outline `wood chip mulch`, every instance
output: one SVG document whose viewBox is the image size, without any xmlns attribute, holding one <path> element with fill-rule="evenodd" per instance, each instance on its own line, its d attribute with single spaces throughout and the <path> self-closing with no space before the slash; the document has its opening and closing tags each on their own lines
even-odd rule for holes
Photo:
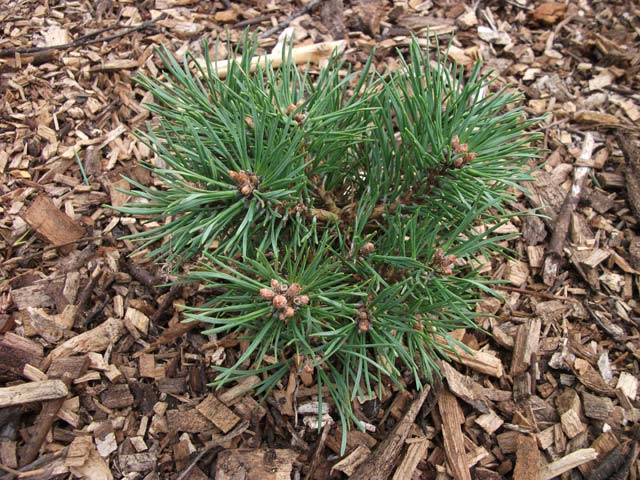
<svg viewBox="0 0 640 480">
<path fill-rule="evenodd" d="M 2 0 L 0 16 L 0 479 L 301 479 L 486 479 L 636 479 L 640 477 L 639 452 L 640 236 L 640 153 L 637 124 L 640 119 L 640 9 L 630 1 L 588 1 L 559 3 L 510 0 L 488 2 L 348 0 L 294 2 L 247 0 L 242 2 L 183 0 L 33 2 L 29 0 Z M 410 34 L 440 33 L 443 45 L 455 33 L 448 56 L 467 66 L 480 56 L 498 76 L 497 84 L 522 90 L 528 115 L 549 114 L 540 127 L 544 133 L 545 161 L 513 209 L 539 208 L 542 214 L 514 220 L 500 231 L 523 233 L 511 246 L 518 255 L 484 265 L 487 274 L 505 281 L 502 300 L 487 298 L 477 308 L 489 314 L 482 326 L 488 332 L 455 332 L 477 355 L 465 354 L 442 368 L 443 382 L 417 394 L 386 387 L 381 398 L 361 399 L 356 408 L 369 429 L 349 432 L 347 454 L 340 457 L 340 427 L 327 415 L 319 430 L 314 387 L 307 387 L 295 373 L 263 404 L 250 394 L 254 378 L 216 393 L 206 386 L 215 377 L 211 365 L 228 365 L 244 347 L 239 339 L 203 337 L 197 324 L 181 324 L 181 305 L 199 301 L 196 285 L 167 288 L 168 274 L 141 255 L 128 256 L 135 246 L 120 237 L 142 229 L 139 222 L 104 207 L 126 203 L 127 176 L 147 186 L 155 181 L 138 163 L 151 159 L 151 151 L 131 134 L 151 119 L 144 105 L 151 97 L 132 81 L 134 74 L 158 75 L 162 66 L 154 49 L 165 44 L 181 59 L 188 49 L 201 55 L 201 39 L 237 42 L 246 25 L 261 32 L 260 46 L 270 52 L 285 26 L 295 33 L 297 45 L 348 39 L 347 56 L 356 63 L 364 60 L 373 46 L 380 69 L 398 67 L 395 48 L 405 46 Z"/>
</svg>

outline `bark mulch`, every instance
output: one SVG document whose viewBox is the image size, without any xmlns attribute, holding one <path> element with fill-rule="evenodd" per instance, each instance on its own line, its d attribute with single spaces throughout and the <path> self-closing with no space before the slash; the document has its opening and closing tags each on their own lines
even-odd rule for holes
<svg viewBox="0 0 640 480">
<path fill-rule="evenodd" d="M 512 0 L 467 3 L 453 1 L 313 0 L 302 3 L 260 0 L 241 1 L 155 0 L 113 2 L 0 0 L 0 479 L 303 479 L 502 479 L 636 479 L 640 476 L 639 455 L 638 347 L 640 342 L 640 236 L 639 64 L 640 7 L 625 1 L 546 3 Z M 147 186 L 156 182 L 139 163 L 152 160 L 151 151 L 131 134 L 151 119 L 144 105 L 151 97 L 133 82 L 134 74 L 158 75 L 162 67 L 154 48 L 164 44 L 181 59 L 188 50 L 202 55 L 201 39 L 235 44 L 246 26 L 259 32 L 263 52 L 271 52 L 284 28 L 295 35 L 295 46 L 347 39 L 345 55 L 357 65 L 375 48 L 379 69 L 398 67 L 396 49 L 405 47 L 412 33 L 424 39 L 437 33 L 452 59 L 469 66 L 480 56 L 498 77 L 496 84 L 524 91 L 527 115 L 549 114 L 540 126 L 547 151 L 526 192 L 521 193 L 514 209 L 538 208 L 543 215 L 515 219 L 498 233 L 521 232 L 512 260 L 495 259 L 481 267 L 494 278 L 504 280 L 502 300 L 487 298 L 477 307 L 488 315 L 482 326 L 487 332 L 460 331 L 455 333 L 473 351 L 442 367 L 443 381 L 420 393 L 385 386 L 382 396 L 359 400 L 356 408 L 369 429 L 349 432 L 347 455 L 340 457 L 340 428 L 328 414 L 318 426 L 314 382 L 293 372 L 265 403 L 250 394 L 254 379 L 214 393 L 207 385 L 214 377 L 211 365 L 229 365 L 245 346 L 236 337 L 203 337 L 197 324 L 181 324 L 181 306 L 201 301 L 196 285 L 166 288 L 170 277 L 141 254 L 129 256 L 134 246 L 122 237 L 143 228 L 139 222 L 104 207 L 127 202 L 125 175 Z"/>
</svg>

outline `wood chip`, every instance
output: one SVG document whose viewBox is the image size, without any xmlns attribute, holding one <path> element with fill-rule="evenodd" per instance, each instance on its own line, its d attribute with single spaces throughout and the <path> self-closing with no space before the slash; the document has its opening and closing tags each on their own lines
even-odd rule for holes
<svg viewBox="0 0 640 480">
<path fill-rule="evenodd" d="M 211 428 L 212 426 L 209 420 L 196 410 L 192 409 L 187 411 L 169 410 L 166 413 L 168 426 L 172 430 L 181 432 L 196 433 L 201 433 Z"/>
<path fill-rule="evenodd" d="M 16 386 L 0 388 L 0 408 L 28 403 L 61 398 L 66 397 L 69 392 L 65 383 L 60 380 L 46 380 L 42 381 L 24 383 Z"/>
<path fill-rule="evenodd" d="M 452 472 L 455 480 L 471 480 L 469 468 L 467 464 L 464 443 L 464 439 L 461 428 L 461 424 L 464 423 L 464 417 L 455 397 L 444 387 L 438 396 L 438 406 L 442 422 L 442 426 L 444 445 L 447 461 Z"/>
<path fill-rule="evenodd" d="M 22 214 L 22 218 L 35 230 L 37 234 L 53 245 L 61 247 L 62 253 L 68 253 L 76 247 L 68 244 L 83 237 L 84 233 L 84 229 L 75 222 L 67 215 L 59 210 L 48 196 L 41 193 L 32 203 L 26 211 Z"/>
<path fill-rule="evenodd" d="M 0 339 L 0 372 L 9 372 L 15 375 L 23 375 L 25 366 L 29 364 L 37 368 L 40 366 L 43 360 L 43 346 L 31 340 L 9 332 Z"/>
<path fill-rule="evenodd" d="M 638 387 L 638 378 L 635 376 L 627 372 L 621 372 L 620 376 L 617 383 L 616 388 L 622 391 L 627 398 L 632 401 L 635 401 L 637 395 Z"/>
<path fill-rule="evenodd" d="M 203 416 L 207 418 L 224 433 L 228 433 L 240 421 L 240 417 L 236 415 L 223 403 L 212 394 L 206 397 L 196 408 Z"/>
<path fill-rule="evenodd" d="M 484 430 L 489 434 L 493 433 L 501 427 L 504 423 L 501 417 L 498 416 L 495 412 L 491 411 L 476 418 L 475 423 L 477 424 Z"/>
<path fill-rule="evenodd" d="M 521 480 L 538 480 L 540 473 L 540 454 L 536 439 L 528 435 L 519 434 L 517 438 L 516 457 L 516 463 L 513 475 L 513 478 Z"/>
<path fill-rule="evenodd" d="M 428 439 L 424 438 L 418 438 L 416 439 L 412 439 L 407 450 L 407 452 L 402 462 L 394 474 L 393 480 L 403 480 L 412 478 L 413 475 L 417 468 L 419 463 L 426 458 L 426 457 L 430 443 Z"/>
<path fill-rule="evenodd" d="M 98 326 L 68 340 L 57 347 L 49 354 L 48 359 L 52 360 L 59 357 L 68 356 L 76 353 L 99 352 L 103 351 L 110 345 L 116 342 L 124 332 L 124 326 L 122 321 L 114 318 L 110 318 Z"/>
<path fill-rule="evenodd" d="M 571 439 L 583 432 L 586 431 L 586 425 L 583 424 L 575 410 L 572 409 L 567 411 L 561 415 L 561 421 L 562 427 L 567 437 Z"/>
<path fill-rule="evenodd" d="M 370 457 L 371 451 L 370 449 L 363 445 L 359 445 L 341 460 L 332 466 L 332 471 L 334 470 L 342 472 L 348 476 L 351 477 L 358 467 L 366 461 Z"/>
<path fill-rule="evenodd" d="M 299 455 L 292 450 L 284 449 L 237 449 L 235 450 L 224 450 L 218 454 L 215 477 L 218 480 L 233 480 L 241 478 L 267 480 L 282 480 L 290 478 L 293 470 L 293 465 Z"/>
<path fill-rule="evenodd" d="M 528 370 L 538 351 L 539 340 L 541 329 L 541 318 L 534 318 L 518 327 L 517 333 L 514 345 L 510 374 L 514 376 L 521 374 Z"/>
<path fill-rule="evenodd" d="M 599 453 L 593 448 L 584 448 L 571 453 L 543 467 L 540 476 L 540 480 L 550 480 L 581 465 L 597 458 Z"/>
</svg>

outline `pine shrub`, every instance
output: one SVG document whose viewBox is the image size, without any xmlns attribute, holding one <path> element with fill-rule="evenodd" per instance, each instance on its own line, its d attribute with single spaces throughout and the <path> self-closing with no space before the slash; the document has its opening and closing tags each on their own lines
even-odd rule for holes
<svg viewBox="0 0 640 480">
<path fill-rule="evenodd" d="M 496 233 L 514 214 L 507 208 L 530 171 L 526 162 L 536 155 L 535 134 L 527 132 L 537 119 L 525 119 L 517 94 L 493 88 L 491 77 L 482 73 L 479 63 L 465 78 L 463 69 L 444 60 L 435 48 L 434 59 L 414 39 L 398 71 L 378 75 L 371 60 L 358 72 L 336 55 L 317 74 L 294 65 L 286 48 L 279 69 L 269 64 L 251 73 L 251 60 L 256 54 L 255 42 L 243 41 L 240 56 L 229 55 L 227 77 L 220 78 L 211 57 L 199 64 L 189 55 L 181 65 L 166 50 L 161 54 L 167 70 L 161 78 L 140 77 L 139 81 L 155 98 L 149 108 L 158 121 L 140 135 L 158 158 L 147 166 L 163 186 L 157 189 L 130 180 L 134 201 L 118 210 L 144 219 L 147 224 L 134 238 L 158 261 L 170 265 L 177 272 L 188 264 L 185 281 L 198 281 L 206 302 L 186 308 L 186 320 L 209 323 L 207 334 L 239 336 L 246 347 L 225 366 L 217 367 L 216 386 L 227 385 L 254 374 L 261 378 L 256 392 L 264 394 L 284 384 L 292 371 L 317 384 L 320 405 L 333 406 L 345 433 L 351 424 L 362 426 L 353 409 L 354 400 L 372 398 L 384 384 L 420 388 L 437 376 L 439 359 L 448 359 L 459 343 L 450 335 L 451 330 L 476 326 L 475 306 L 483 293 L 493 295 L 492 282 L 478 271 L 494 254 L 507 255 L 504 247 L 513 236 Z"/>
</svg>

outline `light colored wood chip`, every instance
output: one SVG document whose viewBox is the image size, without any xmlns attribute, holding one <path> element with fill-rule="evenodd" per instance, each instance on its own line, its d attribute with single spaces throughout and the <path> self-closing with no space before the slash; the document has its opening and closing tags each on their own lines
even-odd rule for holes
<svg viewBox="0 0 640 480">
<path fill-rule="evenodd" d="M 425 438 L 419 438 L 417 439 L 413 439 L 409 446 L 402 462 L 394 474 L 393 480 L 403 480 L 412 478 L 413 475 L 420 461 L 425 459 L 431 442 Z"/>
<path fill-rule="evenodd" d="M 125 314 L 125 322 L 129 321 L 138 331 L 144 335 L 148 334 L 149 322 L 150 320 L 148 316 L 136 309 L 129 307 Z"/>
<path fill-rule="evenodd" d="M 587 426 L 581 422 L 579 415 L 577 414 L 575 410 L 572 409 L 565 412 L 561 416 L 561 422 L 563 430 L 567 436 L 567 437 L 571 439 L 583 432 L 586 431 Z"/>
<path fill-rule="evenodd" d="M 462 432 L 461 425 L 464 421 L 464 417 L 455 397 L 444 387 L 438 395 L 438 407 L 442 421 L 442 428 L 445 452 L 448 464 L 455 480 L 471 480 L 470 472 L 467 464 L 464 443 L 464 437 Z"/>
<path fill-rule="evenodd" d="M 513 351 L 511 367 L 511 375 L 515 376 L 526 372 L 529 368 L 538 351 L 539 341 L 541 329 L 541 318 L 533 318 L 518 327 Z"/>
<path fill-rule="evenodd" d="M 478 417 L 475 421 L 479 426 L 489 434 L 493 433 L 501 427 L 505 423 L 495 412 L 491 411 L 490 412 L 482 415 Z"/>
<path fill-rule="evenodd" d="M 50 352 L 48 359 L 52 360 L 61 357 L 69 356 L 75 353 L 102 352 L 111 344 L 115 343 L 121 336 L 124 332 L 124 325 L 120 319 L 110 318 L 98 326 L 74 337 L 63 343 Z"/>
<path fill-rule="evenodd" d="M 616 388 L 622 391 L 627 398 L 632 401 L 636 399 L 638 387 L 638 378 L 635 376 L 627 372 L 622 372 L 619 378 L 617 383 Z"/>
<path fill-rule="evenodd" d="M 342 472 L 348 476 L 351 476 L 361 464 L 367 460 L 371 453 L 371 450 L 363 445 L 358 446 L 350 453 L 332 467 L 332 470 L 336 470 Z"/>
<path fill-rule="evenodd" d="M 14 386 L 0 388 L 0 408 L 16 405 L 47 400 L 63 398 L 69 394 L 68 389 L 64 382 L 56 379 L 57 380 L 49 380 L 25 383 Z"/>
<path fill-rule="evenodd" d="M 581 465 L 597 458 L 598 454 L 597 450 L 593 448 L 584 448 L 571 453 L 543 467 L 540 476 L 540 480 L 550 480 L 559 476 Z"/>
<path fill-rule="evenodd" d="M 347 43 L 343 40 L 338 40 L 302 46 L 293 48 L 290 53 L 292 61 L 296 64 L 316 63 L 320 60 L 328 57 L 335 51 L 339 52 L 343 51 Z M 282 65 L 283 57 L 282 52 L 272 53 L 266 56 L 258 56 L 253 58 L 251 62 L 250 71 L 254 72 L 259 65 L 264 66 L 267 60 L 275 69 Z M 214 63 L 212 67 L 220 78 L 226 78 L 229 62 L 225 60 L 218 63 Z M 206 70 L 204 60 L 197 60 L 205 72 Z"/>
</svg>

